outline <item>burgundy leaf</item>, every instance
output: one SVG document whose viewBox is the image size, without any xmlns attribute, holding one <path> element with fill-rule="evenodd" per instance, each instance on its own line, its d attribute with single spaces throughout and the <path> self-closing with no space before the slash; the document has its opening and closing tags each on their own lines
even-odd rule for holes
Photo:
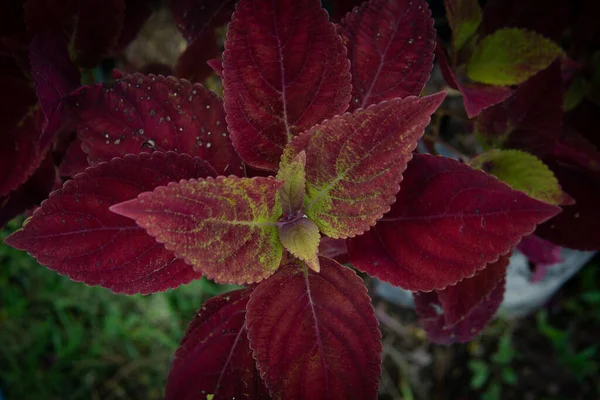
<svg viewBox="0 0 600 400">
<path fill-rule="evenodd" d="M 69 145 L 59 166 L 59 172 L 60 176 L 69 177 L 73 177 L 79 173 L 84 172 L 89 165 L 87 161 L 87 155 L 83 151 L 81 147 L 82 142 L 78 138 Z"/>
<path fill-rule="evenodd" d="M 141 29 L 152 13 L 152 4 L 155 0 L 125 0 L 125 11 L 122 29 L 113 49 L 113 53 L 118 53 L 124 50 L 136 37 Z"/>
<path fill-rule="evenodd" d="M 517 247 L 528 259 L 530 261 L 538 266 L 551 265 L 559 263 L 563 261 L 561 254 L 561 248 L 550 242 L 541 238 L 536 235 L 531 235 L 524 237 Z"/>
<path fill-rule="evenodd" d="M 160 243 L 164 243 L 166 248 L 211 279 L 223 283 L 244 284 L 258 282 L 272 275 L 282 262 L 283 249 L 278 232 L 278 221 L 282 214 L 282 208 L 277 195 L 282 183 L 274 178 L 244 178 L 220 176 L 216 178 L 182 180 L 158 188 L 152 192 L 143 193 L 135 199 L 110 207 L 113 212 L 132 218 Z"/>
<path fill-rule="evenodd" d="M 57 33 L 42 33 L 33 38 L 30 45 L 30 57 L 32 74 L 38 98 L 46 119 L 39 140 L 40 149 L 46 147 L 65 121 L 65 98 L 80 85 L 80 72 L 70 59 L 65 35 Z"/>
<path fill-rule="evenodd" d="M 228 22 L 234 10 L 236 0 L 170 0 L 169 4 L 178 27 L 184 35 L 187 40 L 192 41 L 201 36 L 207 31 L 213 31 L 215 28 Z"/>
<path fill-rule="evenodd" d="M 269 399 L 269 394 L 257 371 L 247 337 L 247 331 L 245 322 L 246 308 L 252 289 L 246 289 L 226 293 L 205 302 L 188 328 L 174 359 L 167 385 L 165 400 L 194 400 L 213 395 L 213 400 L 242 398 L 257 399 Z"/>
<path fill-rule="evenodd" d="M 214 58 L 216 59 L 211 59 L 207 61 L 207 63 L 217 75 L 218 76 L 222 78 L 223 76 L 223 67 L 222 60 L 219 58 Z"/>
<path fill-rule="evenodd" d="M 347 15 L 341 23 L 339 31 L 348 50 L 348 57 L 351 62 L 352 84 L 352 98 L 349 111 L 399 97 L 403 98 L 411 95 L 418 96 L 421 92 L 430 75 L 433 64 L 433 51 L 435 47 L 435 31 L 427 3 L 423 0 L 371 0 Z"/>
<path fill-rule="evenodd" d="M 177 61 L 175 72 L 177 77 L 200 83 L 204 81 L 212 72 L 212 68 L 207 64 L 208 60 L 218 57 L 220 53 L 220 49 L 218 45 L 216 36 L 213 30 L 208 30 L 189 44 L 185 51 L 181 54 Z"/>
<path fill-rule="evenodd" d="M 471 276 L 512 249 L 522 237 L 531 233 L 537 224 L 545 221 L 560 212 L 560 208 L 532 199 L 522 192 L 515 191 L 492 176 L 447 158 L 416 154 L 404 174 L 402 185 L 390 212 L 383 217 L 374 228 L 362 235 L 347 241 L 351 262 L 358 269 L 392 284 L 413 291 L 441 290 Z"/>
<path fill-rule="evenodd" d="M 140 193 L 151 190 L 160 185 L 186 178 L 214 175 L 214 170 L 203 160 L 171 152 L 157 153 L 151 154 L 130 155 L 90 168 L 65 184 L 62 189 L 53 193 L 24 225 L 24 227 L 7 238 L 6 243 L 14 247 L 28 251 L 42 264 L 77 281 L 82 281 L 89 285 L 100 285 L 119 293 L 149 293 L 164 290 L 187 283 L 202 276 L 158 243 L 131 219 L 112 213 L 108 208 L 113 205 L 134 198 Z"/>
<path fill-rule="evenodd" d="M 320 257 L 321 272 L 317 273 L 295 264 L 290 264 L 282 268 L 274 275 L 257 286 L 250 298 L 246 319 L 249 340 L 261 375 L 274 398 L 295 399 L 375 399 L 377 395 L 378 381 L 381 370 L 381 337 L 369 296 L 362 280 L 352 271 L 327 258 Z"/>
<path fill-rule="evenodd" d="M 335 239 L 327 237 L 322 237 L 319 244 L 319 255 L 333 259 L 342 264 L 349 263 L 349 256 L 347 251 L 346 242 L 344 239 Z"/>
<path fill-rule="evenodd" d="M 111 51 L 116 45 L 123 26 L 125 15 L 125 0 L 87 0 L 79 2 L 78 11 L 73 34 L 72 47 L 76 62 L 81 66 L 85 68 L 93 68 L 112 52 Z"/>
<path fill-rule="evenodd" d="M 475 127 L 476 131 L 494 146 L 502 145 L 504 147 L 522 149 L 543 158 L 553 148 L 561 130 L 563 98 L 559 61 L 556 61 L 546 69 L 538 73 L 519 86 L 512 97 L 506 101 L 482 112 L 477 119 Z"/>
<path fill-rule="evenodd" d="M 50 192 L 60 186 L 60 182 L 57 180 L 56 171 L 52 155 L 49 151 L 48 154 L 33 174 L 27 181 L 7 195 L 0 198 L 0 228 L 5 226 L 11 220 L 17 216 L 26 212 L 38 205 L 47 198 Z"/>
<path fill-rule="evenodd" d="M 78 133 L 82 141 L 82 146 L 92 164 L 129 154 L 137 154 L 143 151 L 174 151 L 202 158 L 209 162 L 219 174 L 242 174 L 242 165 L 234 150 L 228 137 L 224 111 L 221 100 L 217 96 L 200 85 L 169 77 L 135 74 L 123 76 L 113 84 L 103 84 L 82 88 L 71 100 L 73 111 L 79 116 Z"/>
<path fill-rule="evenodd" d="M 274 2 L 265 0 L 241 0 L 238 4 L 228 31 L 223 57 L 225 109 L 230 130 L 235 148 L 244 161 L 256 168 L 276 170 L 285 145 L 301 132 L 326 119 L 343 112 L 347 109 L 351 90 L 349 64 L 344 46 L 332 23 L 328 22 L 327 13 L 321 8 L 319 0 L 278 0 Z"/>
<path fill-rule="evenodd" d="M 0 198 L 17 188 L 26 181 L 33 174 L 47 154 L 49 148 L 40 149 L 37 145 L 37 139 L 39 135 L 42 116 L 40 111 L 27 117 L 12 129 L 6 132 L 0 132 Z"/>
<path fill-rule="evenodd" d="M 506 269 L 509 262 L 509 255 L 504 255 L 496 262 L 488 265 L 473 276 L 443 290 L 428 292 L 418 292 L 414 294 L 416 310 L 429 337 L 433 342 L 444 344 L 470 341 L 480 332 L 495 314 L 502 301 L 504 293 Z"/>
<path fill-rule="evenodd" d="M 468 117 L 473 118 L 480 114 L 483 110 L 494 105 L 502 102 L 508 98 L 513 92 L 512 88 L 507 87 L 487 85 L 475 83 L 467 83 L 460 82 L 449 64 L 444 50 L 438 43 L 435 52 L 439 67 L 447 84 L 452 88 L 460 91 L 463 97 L 464 106 Z"/>
</svg>

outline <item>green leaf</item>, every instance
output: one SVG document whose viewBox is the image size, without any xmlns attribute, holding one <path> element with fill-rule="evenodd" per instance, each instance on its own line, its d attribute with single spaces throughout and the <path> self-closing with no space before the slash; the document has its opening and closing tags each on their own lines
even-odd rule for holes
<svg viewBox="0 0 600 400">
<path fill-rule="evenodd" d="M 516 384 L 518 380 L 518 376 L 514 369 L 509 367 L 506 367 L 502 369 L 502 377 L 503 381 L 509 385 L 513 385 Z"/>
<path fill-rule="evenodd" d="M 471 160 L 470 165 L 475 168 L 480 169 L 495 176 L 500 180 L 510 185 L 513 189 L 523 191 L 531 197 L 544 202 L 556 205 L 567 204 L 572 204 L 572 200 L 561 188 L 557 179 L 549 168 L 540 160 L 531 154 L 517 150 L 499 150 L 495 149 L 482 154 Z"/>
<path fill-rule="evenodd" d="M 471 388 L 475 390 L 481 389 L 485 384 L 489 378 L 490 372 L 488 365 L 483 361 L 478 359 L 474 359 L 469 361 L 468 365 L 473 375 L 471 379 L 470 384 Z"/>
<path fill-rule="evenodd" d="M 570 111 L 577 107 L 590 92 L 591 90 L 590 85 L 583 76 L 577 76 L 574 80 L 565 93 L 564 98 L 563 107 L 564 111 Z"/>
<path fill-rule="evenodd" d="M 500 339 L 498 345 L 498 349 L 496 353 L 492 357 L 493 361 L 498 364 L 506 365 L 510 364 L 515 356 L 515 351 L 512 345 L 512 340 L 510 334 L 504 334 Z"/>
<path fill-rule="evenodd" d="M 476 32 L 482 20 L 482 13 L 477 0 L 444 0 L 444 4 L 447 12 L 448 21 L 451 29 L 452 29 L 454 50 L 459 51 Z"/>
<path fill-rule="evenodd" d="M 306 184 L 305 174 L 306 156 L 306 152 L 302 151 L 289 163 L 282 161 L 276 177 L 279 180 L 284 182 L 279 192 L 281 200 L 284 216 L 291 216 L 301 210 L 303 203 Z"/>
<path fill-rule="evenodd" d="M 555 58 L 564 53 L 557 44 L 534 32 L 516 28 L 504 28 L 497 31 L 483 39 L 476 47 L 467 64 L 467 75 L 474 81 L 494 85 L 518 85 L 539 71 L 549 66 Z"/>
<path fill-rule="evenodd" d="M 291 253 L 298 258 L 306 262 L 307 265 L 316 272 L 320 271 L 319 261 L 317 256 L 320 239 L 319 229 L 315 223 L 306 217 L 284 224 L 280 227 L 280 239 L 284 247 Z"/>
</svg>

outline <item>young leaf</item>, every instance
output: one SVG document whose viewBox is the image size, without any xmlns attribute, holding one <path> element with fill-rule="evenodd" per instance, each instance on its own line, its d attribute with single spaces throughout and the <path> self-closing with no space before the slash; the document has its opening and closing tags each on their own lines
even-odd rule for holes
<svg viewBox="0 0 600 400">
<path fill-rule="evenodd" d="M 30 44 L 29 51 L 32 75 L 38 98 L 46 119 L 43 125 L 41 134 L 39 138 L 39 147 L 44 148 L 48 146 L 54 135 L 61 127 L 64 122 L 65 98 L 80 85 L 80 73 L 76 66 L 70 60 L 65 36 L 61 34 L 42 33 L 34 37 Z"/>
<path fill-rule="evenodd" d="M 488 265 L 473 276 L 443 290 L 428 292 L 418 292 L 414 294 L 416 310 L 429 337 L 433 342 L 444 344 L 459 342 L 463 343 L 472 340 L 487 324 L 496 312 L 502 301 L 504 293 L 506 269 L 509 262 L 509 255 L 504 255 L 496 262 Z"/>
<path fill-rule="evenodd" d="M 377 395 L 378 381 L 381 369 L 381 335 L 367 291 L 361 279 L 351 270 L 329 259 L 320 257 L 321 273 L 316 273 L 294 264 L 286 265 L 274 275 L 256 287 L 248 304 L 246 320 L 249 340 L 261 375 L 274 398 L 293 399 L 375 399 Z"/>
<path fill-rule="evenodd" d="M 499 85 L 517 85 L 525 81 L 538 72 L 546 68 L 559 56 L 563 53 L 558 45 L 534 32 L 516 28 L 505 28 L 497 31 L 483 39 L 475 48 L 467 64 L 467 74 L 472 80 L 486 84 Z"/>
<path fill-rule="evenodd" d="M 412 97 L 388 101 L 325 121 L 299 136 L 288 145 L 282 158 L 282 166 L 289 162 L 303 150 L 307 153 L 306 172 L 306 194 L 304 200 L 304 211 L 317 225 L 323 234 L 335 238 L 344 238 L 357 235 L 368 229 L 387 211 L 400 187 L 403 172 L 430 117 L 445 97 L 445 92 L 421 98 Z"/>
<path fill-rule="evenodd" d="M 269 399 L 269 393 L 260 377 L 250 350 L 245 321 L 246 308 L 252 289 L 245 289 L 226 293 L 208 300 L 196 314 L 177 350 L 167 383 L 165 400 L 194 400 L 211 396 L 213 400 L 241 398 L 260 399 Z"/>
<path fill-rule="evenodd" d="M 352 98 L 349 111 L 361 108 L 398 97 L 419 96 L 430 75 L 433 61 L 433 51 L 435 47 L 435 31 L 427 3 L 423 0 L 370 0 L 346 15 L 338 29 L 348 50 L 348 57 L 351 62 L 352 86 Z"/>
<path fill-rule="evenodd" d="M 494 147 L 515 148 L 524 150 L 543 158 L 546 154 L 552 150 L 561 131 L 563 111 L 562 106 L 563 101 L 560 65 L 558 60 L 545 70 L 540 72 L 518 87 L 513 96 L 506 101 L 482 112 L 477 119 L 475 125 L 475 130 L 485 147 Z"/>
<path fill-rule="evenodd" d="M 471 160 L 470 165 L 474 168 L 480 169 L 488 173 L 493 175 L 502 181 L 509 184 L 513 189 L 523 191 L 531 197 L 544 202 L 556 205 L 573 204 L 573 199 L 562 191 L 558 181 L 550 169 L 540 160 L 531 154 L 516 150 L 499 150 L 495 149 L 482 154 Z"/>
<path fill-rule="evenodd" d="M 202 276 L 176 257 L 129 219 L 115 214 L 109 210 L 109 206 L 134 198 L 140 193 L 179 179 L 215 175 L 214 170 L 202 160 L 172 153 L 157 153 L 151 154 L 130 155 L 90 168 L 65 184 L 63 188 L 53 193 L 24 225 L 21 229 L 7 238 L 6 243 L 18 249 L 26 250 L 42 264 L 77 281 L 82 281 L 89 285 L 100 285 L 118 293 L 149 293 L 164 290 L 187 283 Z"/>
<path fill-rule="evenodd" d="M 73 111 L 79 118 L 78 133 L 82 141 L 83 150 L 88 154 L 88 160 L 92 164 L 129 154 L 137 154 L 143 151 L 173 151 L 199 157 L 209 162 L 219 174 L 239 174 L 243 171 L 241 162 L 232 147 L 227 130 L 222 102 L 217 96 L 200 85 L 169 77 L 135 74 L 122 77 L 113 84 L 101 84 L 83 88 L 70 100 Z"/>
<path fill-rule="evenodd" d="M 477 0 L 444 0 L 444 4 L 447 14 L 448 22 L 452 31 L 453 48 L 457 53 L 466 43 L 476 32 L 482 20 L 482 13 Z"/>
<path fill-rule="evenodd" d="M 305 174 L 306 156 L 306 152 L 301 150 L 289 164 L 282 163 L 277 175 L 277 179 L 283 182 L 280 192 L 280 196 L 284 215 L 289 216 L 294 216 L 302 209 L 306 184 Z"/>
<path fill-rule="evenodd" d="M 265 0 L 241 0 L 238 4 L 228 31 L 223 57 L 224 77 L 223 82 L 227 120 L 235 148 L 244 161 L 256 168 L 273 170 L 277 169 L 283 149 L 295 136 L 326 119 L 343 112 L 347 109 L 351 90 L 350 67 L 345 48 L 332 23 L 328 22 L 327 13 L 321 8 L 319 0 L 281 0 L 275 3 Z"/>
<path fill-rule="evenodd" d="M 164 243 L 166 248 L 211 279 L 225 283 L 244 284 L 258 282 L 270 276 L 280 265 L 283 249 L 279 239 L 277 222 L 282 213 L 281 204 L 277 195 L 282 183 L 272 178 L 244 178 L 219 176 L 215 179 L 210 178 L 175 182 L 140 195 L 135 199 L 110 207 L 113 212 L 133 219 L 160 243 Z"/>
<path fill-rule="evenodd" d="M 445 81 L 450 87 L 460 91 L 463 97 L 464 106 L 468 117 L 473 118 L 480 114 L 483 110 L 489 107 L 502 102 L 508 98 L 513 92 L 512 88 L 497 86 L 461 82 L 455 74 L 449 64 L 444 50 L 439 43 L 436 47 L 435 53 L 437 61 Z"/>
<path fill-rule="evenodd" d="M 320 235 L 319 230 L 315 223 L 309 219 L 304 217 L 288 223 L 284 223 L 280 228 L 279 233 L 280 239 L 283 245 L 288 251 L 301 260 L 306 262 L 309 267 L 316 272 L 320 272 L 319 261 L 317 256 L 319 245 Z"/>
<path fill-rule="evenodd" d="M 404 174 L 402 187 L 390 212 L 381 219 L 374 228 L 362 235 L 347 241 L 351 262 L 358 269 L 387 282 L 414 291 L 440 290 L 473 275 L 487 264 L 497 261 L 498 257 L 509 252 L 524 236 L 530 234 L 538 224 L 559 213 L 561 208 L 532 199 L 522 192 L 513 190 L 495 178 L 451 159 L 426 155 L 415 155 Z"/>
</svg>

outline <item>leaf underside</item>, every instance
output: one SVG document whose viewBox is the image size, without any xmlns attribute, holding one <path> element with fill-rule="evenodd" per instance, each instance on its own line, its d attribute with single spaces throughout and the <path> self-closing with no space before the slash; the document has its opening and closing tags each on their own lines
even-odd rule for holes
<svg viewBox="0 0 600 400">
<path fill-rule="evenodd" d="M 187 283 L 202 276 L 171 253 L 128 218 L 117 215 L 109 210 L 109 206 L 134 198 L 139 194 L 178 179 L 215 175 L 215 171 L 202 160 L 184 155 L 158 153 L 131 155 L 92 167 L 68 182 L 59 190 L 53 193 L 24 225 L 21 229 L 6 239 L 7 244 L 22 250 L 26 250 L 42 264 L 77 281 L 82 281 L 89 285 L 100 285 L 118 293 L 149 293 L 164 290 Z"/>
<path fill-rule="evenodd" d="M 347 241 L 351 262 L 358 269 L 394 285 L 413 291 L 441 290 L 470 276 L 512 249 L 522 237 L 531 233 L 539 223 L 543 222 L 560 212 L 560 208 L 535 200 L 488 175 L 451 159 L 426 155 L 415 155 L 404 174 L 402 187 L 390 212 L 381 219 L 374 228 L 362 235 Z"/>
<path fill-rule="evenodd" d="M 375 399 L 377 395 L 378 381 L 381 369 L 381 336 L 367 290 L 360 278 L 351 270 L 330 259 L 320 257 L 321 273 L 315 273 L 292 263 L 282 268 L 274 275 L 257 286 L 250 298 L 246 319 L 249 340 L 261 375 L 274 398 L 335 399 Z"/>
<path fill-rule="evenodd" d="M 368 229 L 387 211 L 400 187 L 403 172 L 430 117 L 444 98 L 444 92 L 421 98 L 412 97 L 387 101 L 370 107 L 364 110 L 360 109 L 334 118 L 314 127 L 296 138 L 286 149 L 282 161 L 283 165 L 290 162 L 300 151 L 306 151 L 306 194 L 304 200 L 304 211 L 317 225 L 323 234 L 335 238 L 343 238 L 357 235 Z"/>
<path fill-rule="evenodd" d="M 132 218 L 160 243 L 164 243 L 165 247 L 209 278 L 222 283 L 244 284 L 258 282 L 270 276 L 280 265 L 283 249 L 279 239 L 277 222 L 282 213 L 277 194 L 282 183 L 272 178 L 244 178 L 219 176 L 215 179 L 191 180 L 170 183 L 151 192 L 143 193 L 135 199 L 110 207 L 113 212 Z"/>
<path fill-rule="evenodd" d="M 296 135 L 320 122 L 343 112 L 347 109 L 351 90 L 349 63 L 344 46 L 332 23 L 328 22 L 327 14 L 318 0 L 278 0 L 274 2 L 265 0 L 241 0 L 237 5 L 232 21 L 229 25 L 223 58 L 223 83 L 227 120 L 236 151 L 245 162 L 256 168 L 271 170 L 277 169 L 283 149 Z"/>
</svg>

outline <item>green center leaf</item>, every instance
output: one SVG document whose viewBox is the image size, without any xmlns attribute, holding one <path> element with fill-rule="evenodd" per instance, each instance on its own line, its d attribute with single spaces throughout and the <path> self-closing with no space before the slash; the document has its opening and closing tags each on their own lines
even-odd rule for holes
<svg viewBox="0 0 600 400">
<path fill-rule="evenodd" d="M 302 209 L 306 184 L 305 174 L 306 156 L 305 151 L 302 151 L 289 163 L 282 162 L 276 178 L 284 182 L 279 192 L 284 216 L 294 215 Z"/>
<path fill-rule="evenodd" d="M 307 265 L 316 272 L 320 271 L 319 261 L 317 256 L 320 238 L 319 229 L 315 223 L 306 217 L 303 217 L 292 222 L 283 224 L 280 228 L 279 233 L 281 242 L 288 251 L 298 258 L 306 262 Z"/>
</svg>

